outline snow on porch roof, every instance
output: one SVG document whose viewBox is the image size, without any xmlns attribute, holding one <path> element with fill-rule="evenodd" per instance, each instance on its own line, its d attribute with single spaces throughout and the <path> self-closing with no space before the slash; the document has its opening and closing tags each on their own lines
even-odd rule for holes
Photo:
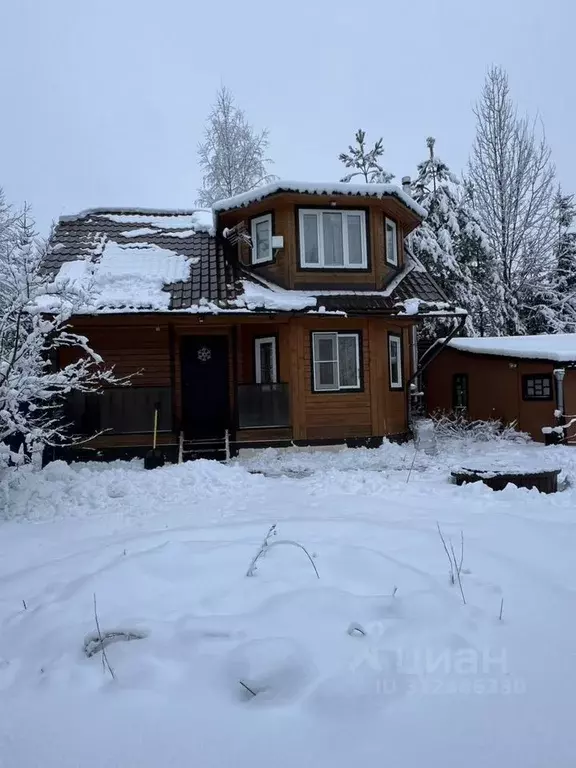
<svg viewBox="0 0 576 768">
<path fill-rule="evenodd" d="M 392 184 L 360 184 L 340 182 L 306 182 L 279 180 L 253 190 L 214 203 L 213 208 L 214 213 L 243 207 L 277 193 L 284 192 L 289 192 L 312 195 L 333 194 L 362 197 L 369 197 L 382 199 L 391 196 L 396 198 L 418 216 L 423 219 L 428 212 L 399 187 Z"/>
<path fill-rule="evenodd" d="M 470 338 L 456 338 L 451 340 L 448 346 L 459 351 L 483 355 L 493 355 L 518 358 L 537 359 L 569 363 L 576 362 L 576 333 L 574 334 L 547 334 L 527 336 L 514 336 Z"/>
</svg>

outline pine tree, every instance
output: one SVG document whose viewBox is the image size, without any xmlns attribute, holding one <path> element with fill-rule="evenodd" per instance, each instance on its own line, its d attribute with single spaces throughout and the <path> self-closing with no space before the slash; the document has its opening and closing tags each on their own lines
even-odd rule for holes
<svg viewBox="0 0 576 768">
<path fill-rule="evenodd" d="M 360 128 L 355 135 L 356 146 L 349 145 L 348 153 L 341 153 L 338 158 L 346 167 L 355 169 L 340 180 L 347 183 L 360 176 L 365 183 L 388 183 L 394 178 L 393 174 L 385 171 L 379 162 L 379 158 L 384 155 L 383 138 L 378 139 L 371 150 L 366 149 L 366 133 Z"/>
<path fill-rule="evenodd" d="M 410 246 L 414 254 L 426 267 L 452 302 L 470 312 L 465 331 L 469 335 L 495 332 L 494 319 L 490 311 L 484 288 L 489 275 L 493 278 L 488 246 L 472 204 L 471 190 L 461 184 L 445 163 L 435 153 L 435 139 L 430 137 L 426 140 L 430 156 L 418 166 L 418 175 L 413 188 L 413 197 L 428 210 L 428 215 L 421 226 L 410 236 Z M 427 335 L 437 336 L 452 327 L 448 320 L 427 328 Z M 493 283 L 490 290 L 496 290 Z"/>
<path fill-rule="evenodd" d="M 202 188 L 198 190 L 198 205 L 209 207 L 217 200 L 229 198 L 272 181 L 276 177 L 268 173 L 267 165 L 272 162 L 266 155 L 269 143 L 267 130 L 257 131 L 248 123 L 244 112 L 235 104 L 233 94 L 223 86 L 218 92 L 216 102 L 208 118 L 204 142 L 199 145 L 198 152 L 200 166 L 203 172 Z"/>
</svg>

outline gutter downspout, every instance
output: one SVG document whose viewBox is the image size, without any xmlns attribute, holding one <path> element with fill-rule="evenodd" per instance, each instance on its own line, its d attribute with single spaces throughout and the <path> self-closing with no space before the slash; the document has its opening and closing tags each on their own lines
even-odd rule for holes
<svg viewBox="0 0 576 768">
<path fill-rule="evenodd" d="M 407 383 L 406 412 L 406 422 L 409 430 L 412 424 L 410 401 L 410 388 L 412 383 L 420 377 L 423 372 L 429 365 L 447 346 L 450 341 L 463 329 L 468 316 L 466 314 L 461 316 L 457 326 L 455 326 L 445 339 L 441 342 L 437 342 L 432 345 L 423 356 L 420 367 L 414 373 L 410 378 Z"/>
</svg>

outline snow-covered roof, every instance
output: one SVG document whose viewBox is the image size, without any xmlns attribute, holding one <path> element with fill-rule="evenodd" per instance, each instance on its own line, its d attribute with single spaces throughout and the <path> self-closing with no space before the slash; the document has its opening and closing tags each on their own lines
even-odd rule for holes
<svg viewBox="0 0 576 768">
<path fill-rule="evenodd" d="M 211 212 L 162 210 L 154 211 L 133 208 L 115 209 L 90 209 L 74 216 L 62 217 L 55 228 L 45 262 L 45 270 L 54 277 L 55 287 L 66 280 L 82 294 L 82 311 L 91 314 L 157 311 L 184 311 L 200 305 L 201 299 L 221 306 L 236 295 L 233 275 L 213 234 Z"/>
<path fill-rule="evenodd" d="M 86 291 L 88 295 L 86 311 L 145 310 L 155 311 L 168 310 L 170 305 L 170 293 L 163 289 L 168 284 L 189 279 L 193 260 L 182 255 L 153 244 L 137 244 L 121 245 L 109 239 L 105 245 L 99 259 L 95 262 L 85 259 L 63 263 L 55 278 L 56 285 L 66 283 Z"/>
<path fill-rule="evenodd" d="M 447 343 L 449 347 L 460 351 L 479 354 L 521 358 L 549 360 L 555 362 L 576 362 L 576 334 L 541 334 L 543 335 L 490 337 L 474 338 L 456 338 Z"/>
<path fill-rule="evenodd" d="M 46 271 L 53 276 L 54 288 L 42 306 L 47 310 L 55 295 L 54 289 L 66 282 L 82 296 L 82 313 L 91 314 L 149 312 L 231 313 L 262 312 L 306 312 L 334 314 L 354 314 L 379 313 L 423 315 L 438 307 L 446 298 L 410 253 L 403 268 L 388 285 L 379 290 L 289 290 L 264 279 L 249 269 L 225 259 L 222 245 L 206 226 L 210 222 L 197 211 L 146 211 L 142 209 L 93 209 L 77 215 L 61 217 L 52 237 L 45 263 Z"/>
<path fill-rule="evenodd" d="M 120 224 L 137 224 L 150 232 L 171 230 L 175 230 L 175 236 L 178 230 L 186 231 L 214 233 L 214 217 L 211 210 L 201 209 L 182 210 L 178 209 L 152 209 L 128 207 L 89 208 L 74 215 L 60 217 L 60 222 L 72 222 L 95 217 L 103 217 Z"/>
<path fill-rule="evenodd" d="M 269 184 L 224 200 L 217 201 L 213 206 L 213 212 L 218 212 L 243 207 L 277 193 L 282 192 L 289 192 L 312 195 L 333 194 L 362 197 L 383 198 L 392 196 L 396 198 L 422 219 L 427 215 L 427 211 L 395 184 L 362 184 L 339 182 L 306 182 L 278 180 Z"/>
</svg>

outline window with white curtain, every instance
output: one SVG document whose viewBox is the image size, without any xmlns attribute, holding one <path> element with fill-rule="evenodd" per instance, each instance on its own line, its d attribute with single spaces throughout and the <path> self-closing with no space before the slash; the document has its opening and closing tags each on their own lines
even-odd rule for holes
<svg viewBox="0 0 576 768">
<path fill-rule="evenodd" d="M 403 389 L 402 357 L 402 340 L 400 335 L 393 334 L 389 334 L 388 339 L 389 373 L 389 380 L 390 388 L 395 389 Z"/>
<path fill-rule="evenodd" d="M 398 266 L 398 250 L 397 227 L 396 222 L 387 218 L 385 220 L 386 244 L 386 262 L 393 266 Z"/>
<path fill-rule="evenodd" d="M 268 384 L 277 383 L 277 362 L 276 337 L 262 337 L 255 339 L 255 379 L 257 384 Z"/>
<path fill-rule="evenodd" d="M 312 336 L 313 370 L 313 391 L 332 391 L 360 389 L 360 341 L 358 333 L 314 332 Z"/>
<path fill-rule="evenodd" d="M 270 213 L 251 220 L 252 258 L 252 263 L 257 264 L 271 261 L 273 257 L 272 244 L 272 217 Z"/>
<path fill-rule="evenodd" d="M 299 213 L 300 249 L 300 263 L 303 268 L 336 268 L 359 269 L 367 267 L 366 221 L 365 211 L 348 211 L 301 209 Z"/>
</svg>

